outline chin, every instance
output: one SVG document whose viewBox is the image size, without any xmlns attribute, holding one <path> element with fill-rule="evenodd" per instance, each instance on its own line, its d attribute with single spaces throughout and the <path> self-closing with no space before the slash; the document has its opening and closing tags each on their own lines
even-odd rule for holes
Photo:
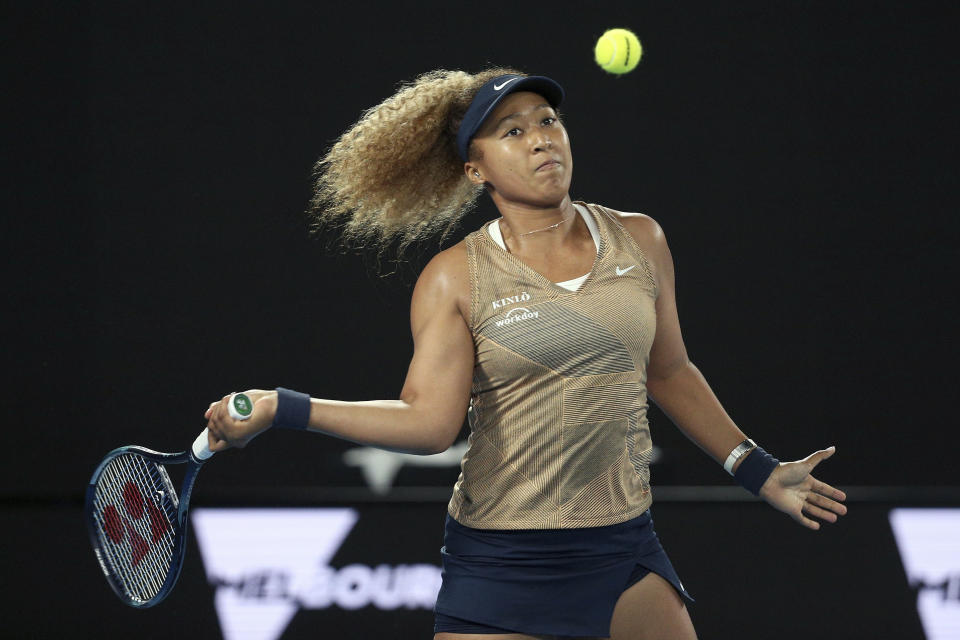
<svg viewBox="0 0 960 640">
<path fill-rule="evenodd" d="M 559 207 L 569 195 L 570 180 L 565 177 L 562 179 L 543 183 L 513 190 L 500 192 L 499 198 L 495 198 L 539 208 L 550 208 Z"/>
<path fill-rule="evenodd" d="M 564 184 L 559 184 L 552 188 L 547 189 L 542 192 L 542 199 L 552 204 L 561 205 L 564 199 L 569 197 L 569 189 L 570 185 L 569 181 L 564 181 Z"/>
</svg>

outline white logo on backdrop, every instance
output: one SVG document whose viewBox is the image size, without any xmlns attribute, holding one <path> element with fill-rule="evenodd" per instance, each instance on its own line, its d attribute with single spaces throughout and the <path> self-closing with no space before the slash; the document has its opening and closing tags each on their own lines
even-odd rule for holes
<svg viewBox="0 0 960 640">
<path fill-rule="evenodd" d="M 891 510 L 889 517 L 910 586 L 917 596 L 916 604 L 924 630 L 928 640 L 944 640 L 960 638 L 960 509 L 924 509 L 900 508 Z"/>
<path fill-rule="evenodd" d="M 338 569 L 328 565 L 358 520 L 358 512 L 349 508 L 256 509 L 216 509 L 194 508 L 191 516 L 208 580 L 215 588 L 215 606 L 225 640 L 277 640 L 299 609 L 323 609 L 333 606 L 345 609 L 356 609 L 371 605 L 381 609 L 433 609 L 440 586 L 440 567 L 426 564 L 368 566 L 361 564 L 351 564 Z"/>
<path fill-rule="evenodd" d="M 344 463 L 348 466 L 359 467 L 370 489 L 377 494 L 388 494 L 393 485 L 393 481 L 403 466 L 430 467 L 458 467 L 467 448 L 467 442 L 463 440 L 441 453 L 432 455 L 422 455 L 399 453 L 372 447 L 359 447 L 346 451 L 343 456 Z"/>
</svg>

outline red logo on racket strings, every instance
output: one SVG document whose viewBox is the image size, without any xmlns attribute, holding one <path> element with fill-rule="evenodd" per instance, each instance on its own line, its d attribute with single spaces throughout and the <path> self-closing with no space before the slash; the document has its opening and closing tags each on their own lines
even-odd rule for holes
<svg viewBox="0 0 960 640">
<path fill-rule="evenodd" d="M 152 500 L 145 499 L 139 488 L 131 482 L 127 482 L 124 487 L 123 494 L 123 507 L 128 518 L 124 518 L 113 504 L 107 505 L 103 511 L 103 527 L 106 534 L 113 543 L 120 544 L 128 534 L 133 551 L 133 562 L 134 566 L 138 565 L 148 553 L 151 545 L 160 540 L 169 527 L 166 517 Z M 127 519 L 140 520 L 149 515 L 150 524 L 151 542 L 147 541 Z"/>
</svg>

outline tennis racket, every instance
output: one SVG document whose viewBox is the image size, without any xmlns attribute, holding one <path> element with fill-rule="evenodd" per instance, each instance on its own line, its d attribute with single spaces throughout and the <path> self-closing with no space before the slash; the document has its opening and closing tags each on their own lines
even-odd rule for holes
<svg viewBox="0 0 960 640">
<path fill-rule="evenodd" d="M 185 551 L 190 496 L 200 468 L 213 454 L 208 445 L 208 430 L 204 429 L 194 442 L 190 450 L 178 453 L 162 453 L 135 445 L 120 447 L 108 453 L 95 470 L 87 487 L 84 516 L 93 548 L 107 581 L 120 599 L 131 607 L 146 608 L 158 604 L 171 592 L 179 576 Z M 235 419 L 247 420 L 253 412 L 253 403 L 246 394 L 236 393 L 230 396 L 228 403 L 229 414 Z M 178 497 L 165 466 L 186 463 L 187 469 Z"/>
</svg>

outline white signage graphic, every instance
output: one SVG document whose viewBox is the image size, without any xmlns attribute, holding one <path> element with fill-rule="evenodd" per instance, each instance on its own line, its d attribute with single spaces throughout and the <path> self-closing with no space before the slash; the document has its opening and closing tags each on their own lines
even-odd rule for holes
<svg viewBox="0 0 960 640">
<path fill-rule="evenodd" d="M 899 508 L 891 510 L 889 517 L 910 586 L 917 593 L 917 607 L 926 637 L 930 640 L 954 640 L 960 637 L 960 509 L 933 509 Z"/>
<path fill-rule="evenodd" d="M 343 456 L 344 463 L 348 466 L 359 467 L 370 489 L 381 496 L 390 492 L 395 478 L 403 466 L 432 467 L 458 467 L 468 447 L 466 440 L 455 444 L 442 453 L 430 455 L 420 455 L 400 453 L 372 447 L 358 447 L 346 451 Z"/>
<path fill-rule="evenodd" d="M 281 636 L 292 618 L 300 608 L 319 609 L 335 606 L 344 609 L 356 609 L 370 605 L 383 609 L 416 608 L 433 609 L 440 586 L 440 567 L 426 564 L 369 566 L 354 563 L 335 570 L 329 563 L 358 520 L 357 510 L 347 508 L 234 509 L 194 508 L 191 516 L 208 580 L 216 589 L 215 606 L 225 640 L 275 640 Z"/>
</svg>

